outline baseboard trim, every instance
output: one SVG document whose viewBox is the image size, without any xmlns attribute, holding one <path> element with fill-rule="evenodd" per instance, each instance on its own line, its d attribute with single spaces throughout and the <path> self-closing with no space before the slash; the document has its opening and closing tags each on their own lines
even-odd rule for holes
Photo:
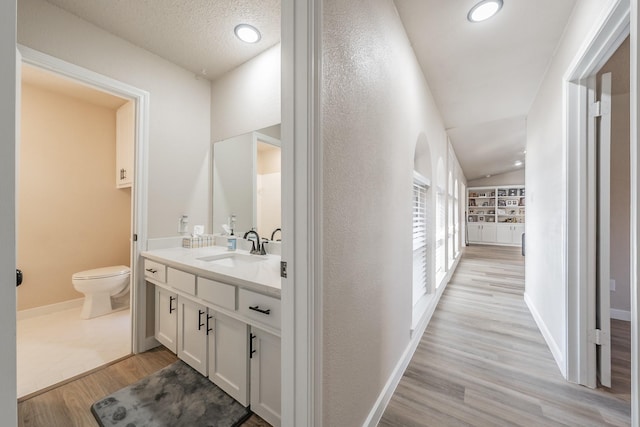
<svg viewBox="0 0 640 427">
<path fill-rule="evenodd" d="M 613 319 L 624 321 L 631 321 L 631 312 L 629 311 L 614 309 L 610 309 L 610 317 Z"/>
<path fill-rule="evenodd" d="M 462 255 L 462 251 L 460 251 L 448 273 L 445 276 L 439 287 L 437 287 L 434 298 L 430 300 L 419 321 L 416 328 L 411 331 L 411 338 L 408 345 L 393 370 L 391 374 L 380 393 L 376 401 L 363 425 L 367 427 L 374 427 L 378 425 L 387 406 L 406 370 L 436 309 L 440 299 L 457 266 Z"/>
<path fill-rule="evenodd" d="M 567 376 L 566 365 L 562 352 L 556 342 L 553 338 L 545 323 L 526 292 L 524 295 L 524 300 L 527 306 L 550 350 L 562 375 L 566 380 Z"/>
<path fill-rule="evenodd" d="M 81 307 L 84 301 L 84 298 L 75 299 L 53 304 L 17 311 L 16 316 L 16 320 L 22 320 L 54 313 L 79 307 Z"/>
</svg>

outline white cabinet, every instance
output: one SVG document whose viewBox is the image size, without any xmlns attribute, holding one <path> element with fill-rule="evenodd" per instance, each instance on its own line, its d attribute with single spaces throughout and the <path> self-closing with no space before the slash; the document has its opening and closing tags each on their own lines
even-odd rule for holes
<svg viewBox="0 0 640 427">
<path fill-rule="evenodd" d="M 129 101 L 118 109 L 116 113 L 116 188 L 123 188 L 131 187 L 133 182 L 134 166 L 135 118 L 135 105 L 134 101 Z"/>
<path fill-rule="evenodd" d="M 524 231 L 525 213 L 525 187 L 521 185 L 509 185 L 493 187 L 474 187 L 468 188 L 467 197 L 467 218 L 468 241 L 472 243 L 488 243 L 510 245 L 519 245 L 521 241 L 521 236 Z"/>
<path fill-rule="evenodd" d="M 199 276 L 158 262 L 145 259 L 145 278 L 155 285 L 155 336 L 158 341 L 177 354 L 179 358 L 205 376 L 236 400 L 246 406 L 275 427 L 280 426 L 281 400 L 281 354 L 279 332 L 281 319 L 280 302 L 278 298 Z"/>
<path fill-rule="evenodd" d="M 180 295 L 178 297 L 178 321 L 177 356 L 203 375 L 207 376 L 207 336 L 211 319 L 210 319 L 207 307 L 206 307 Z"/>
<path fill-rule="evenodd" d="M 246 323 L 216 312 L 212 320 L 212 330 L 209 334 L 208 347 L 208 375 L 211 380 L 229 395 L 245 406 L 249 405 L 249 387 L 248 380 L 249 362 L 247 345 L 248 341 L 248 327 Z"/>
<path fill-rule="evenodd" d="M 501 224 L 498 226 L 497 237 L 497 242 L 500 243 L 512 245 L 521 245 L 522 234 L 524 233 L 524 224 Z"/>
<path fill-rule="evenodd" d="M 281 355 L 280 338 L 257 328 L 251 327 L 250 343 L 251 367 L 251 410 L 275 427 L 279 427 L 281 423 L 281 381 L 280 377 L 281 369 L 280 357 Z"/>
<path fill-rule="evenodd" d="M 162 344 L 174 353 L 178 350 L 176 341 L 178 320 L 177 311 L 178 302 L 177 301 L 177 294 L 166 290 L 160 287 L 156 286 L 155 291 L 155 338 Z"/>
<path fill-rule="evenodd" d="M 470 242 L 481 243 L 495 243 L 497 240 L 497 228 L 495 224 L 485 224 L 469 223 L 467 227 L 468 231 L 468 238 Z"/>
</svg>

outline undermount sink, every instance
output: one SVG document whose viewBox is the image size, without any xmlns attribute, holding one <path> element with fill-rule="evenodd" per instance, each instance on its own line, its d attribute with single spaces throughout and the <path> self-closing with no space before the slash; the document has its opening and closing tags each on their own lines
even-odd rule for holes
<svg viewBox="0 0 640 427">
<path fill-rule="evenodd" d="M 214 255 L 211 256 L 198 258 L 198 260 L 204 261 L 213 264 L 221 266 L 232 267 L 237 267 L 245 265 L 250 265 L 259 262 L 265 261 L 266 258 L 258 255 L 251 255 L 236 253 L 226 253 L 222 254 Z"/>
</svg>

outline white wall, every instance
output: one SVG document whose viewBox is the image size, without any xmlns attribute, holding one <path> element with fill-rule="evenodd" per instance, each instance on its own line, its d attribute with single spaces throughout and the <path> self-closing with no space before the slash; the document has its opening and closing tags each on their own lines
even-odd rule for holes
<svg viewBox="0 0 640 427">
<path fill-rule="evenodd" d="M 263 129 L 270 133 L 277 133 L 278 140 L 281 116 L 281 48 L 278 44 L 222 76 L 211 84 L 211 141 L 215 143 L 235 137 L 242 139 L 241 135 L 247 135 L 251 141 L 251 132 Z M 245 188 L 249 193 L 234 196 L 229 193 L 221 199 L 231 197 L 236 199 L 232 210 L 228 203 L 221 206 L 216 202 L 220 200 L 216 193 L 227 186 L 216 183 L 216 177 L 225 166 L 221 162 L 217 169 L 212 170 L 212 182 L 213 201 L 211 228 L 214 233 L 221 232 L 221 226 L 231 212 L 237 215 L 237 232 L 243 233 L 258 225 L 254 221 L 252 197 L 255 193 L 252 181 L 254 164 L 245 161 L 232 166 L 244 172 L 246 178 L 243 183 L 237 183 L 236 189 Z M 254 146 L 249 140 L 250 148 Z M 231 149 L 227 145 L 226 152 Z"/>
<path fill-rule="evenodd" d="M 211 85 L 211 138 L 214 142 L 281 123 L 281 48 L 278 44 L 219 78 Z"/>
<path fill-rule="evenodd" d="M 438 159 L 446 163 L 447 138 L 441 117 L 411 47 L 392 1 L 347 2 L 340 0 L 328 0 L 323 3 L 322 49 L 323 54 L 322 95 L 323 193 L 323 351 L 323 425 L 361 426 L 410 341 L 412 297 L 411 293 L 412 251 L 412 188 L 415 146 L 419 138 L 426 138 L 429 144 L 433 172 Z"/>
<path fill-rule="evenodd" d="M 18 42 L 29 47 L 136 87 L 150 92 L 148 219 L 148 238 L 177 235 L 177 218 L 184 214 L 189 215 L 191 224 L 207 224 L 209 220 L 209 159 L 211 91 L 209 82 L 199 78 L 184 69 L 103 30 L 42 0 L 20 0 L 18 7 Z"/>
<path fill-rule="evenodd" d="M 511 172 L 507 172 L 502 174 L 494 175 L 488 178 L 481 178 L 473 180 L 468 181 L 468 187 L 488 186 L 511 185 L 525 185 L 525 168 L 522 168 Z"/>
<path fill-rule="evenodd" d="M 567 189 L 564 146 L 563 77 L 599 16 L 612 0 L 582 0 L 577 2 L 559 46 L 542 83 L 527 118 L 527 147 L 525 176 L 527 189 L 527 220 L 526 224 L 527 256 L 525 271 L 525 297 L 560 368 L 565 373 L 566 353 L 566 268 L 563 249 L 567 246 L 565 222 Z"/>
<path fill-rule="evenodd" d="M 16 381 L 16 293 L 15 288 L 16 246 L 15 226 L 16 148 L 16 92 L 18 87 L 16 83 L 16 20 L 16 5 L 14 0 L 0 2 L 0 75 L 0 201 L 0 273 L 0 341 L 2 345 L 0 349 L 0 379 L 0 412 L 3 424 L 9 426 L 17 426 Z"/>
</svg>

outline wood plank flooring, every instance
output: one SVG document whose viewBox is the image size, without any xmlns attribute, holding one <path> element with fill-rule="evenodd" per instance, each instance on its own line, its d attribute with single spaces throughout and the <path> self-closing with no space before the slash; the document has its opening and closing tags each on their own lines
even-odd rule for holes
<svg viewBox="0 0 640 427">
<path fill-rule="evenodd" d="M 466 251 L 442 298 L 409 366 L 395 392 L 378 426 L 630 426 L 630 370 L 628 322 L 613 321 L 613 386 L 611 390 L 593 390 L 566 382 L 561 375 L 557 366 L 523 300 L 524 284 L 524 259 L 517 248 L 486 246 L 469 246 Z"/>
<path fill-rule="evenodd" d="M 499 247 L 469 246 L 444 294 L 414 356 L 381 421 L 380 426 L 596 426 L 628 426 L 630 422 L 630 335 L 628 322 L 612 321 L 612 364 L 613 387 L 610 391 L 590 389 L 567 383 L 562 377 L 522 298 L 524 287 L 524 261 L 517 249 Z M 19 403 L 19 427 L 85 427 L 98 426 L 88 408 L 97 400 L 174 362 L 177 357 L 162 347 L 149 352 L 133 356 Z M 245 423 L 244 427 L 263 427 L 269 425 L 255 415 Z"/>
<path fill-rule="evenodd" d="M 40 394 L 18 403 L 18 427 L 92 427 L 98 425 L 90 411 L 90 406 L 96 401 L 165 367 L 177 360 L 176 356 L 164 347 L 159 347 L 148 352 L 132 356 Z M 254 415 L 244 423 L 242 427 L 269 427 L 269 423 Z"/>
</svg>

